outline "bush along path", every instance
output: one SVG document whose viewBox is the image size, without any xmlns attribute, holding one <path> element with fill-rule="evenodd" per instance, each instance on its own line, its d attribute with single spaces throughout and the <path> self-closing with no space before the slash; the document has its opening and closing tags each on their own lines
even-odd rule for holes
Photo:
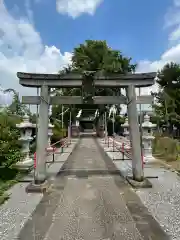
<svg viewBox="0 0 180 240">
<path fill-rule="evenodd" d="M 154 157 L 160 160 L 169 166 L 167 167 L 172 169 L 175 171 L 180 172 L 180 144 L 178 140 L 167 137 L 156 136 L 156 137 L 153 142 L 153 153 Z"/>
<path fill-rule="evenodd" d="M 30 171 L 27 171 L 21 172 L 14 168 L 2 168 L 1 166 L 0 171 L 0 205 L 4 203 L 4 202 L 10 198 L 10 196 L 7 192 L 7 190 L 24 178 L 28 173 Z"/>
<path fill-rule="evenodd" d="M 24 174 L 20 173 L 17 169 L 12 168 L 13 164 L 14 164 L 22 158 L 21 149 L 21 145 L 20 145 L 18 140 L 19 136 L 19 132 L 16 127 L 16 124 L 20 122 L 21 120 L 19 116 L 15 115 L 12 114 L 5 110 L 4 111 L 0 113 L 0 204 L 5 203 L 3 202 L 9 198 L 9 196 L 6 192 L 9 188 L 17 182 Z"/>
</svg>

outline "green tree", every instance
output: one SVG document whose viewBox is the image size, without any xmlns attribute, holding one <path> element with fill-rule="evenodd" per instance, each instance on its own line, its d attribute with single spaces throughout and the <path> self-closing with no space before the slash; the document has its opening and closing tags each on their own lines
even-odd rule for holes
<svg viewBox="0 0 180 240">
<path fill-rule="evenodd" d="M 28 108 L 26 107 L 28 106 L 23 105 L 20 100 L 19 97 L 19 93 L 17 92 L 13 89 L 9 88 L 9 89 L 4 90 L 4 93 L 11 92 L 13 93 L 13 98 L 12 102 L 7 109 L 9 112 L 10 113 L 15 114 L 21 116 L 25 113 L 28 113 L 26 114 L 30 115 L 30 112 Z"/>
<path fill-rule="evenodd" d="M 124 57 L 121 52 L 117 50 L 114 50 L 108 46 L 106 41 L 104 41 L 86 40 L 84 44 L 80 44 L 80 46 L 76 47 L 73 52 L 72 62 L 71 69 L 77 70 L 79 72 L 88 71 L 103 72 L 104 74 L 109 73 L 125 73 L 130 72 L 135 70 L 136 65 L 132 64 L 131 63 L 131 58 Z"/>
<path fill-rule="evenodd" d="M 12 165 L 14 163 L 20 160 L 21 155 L 20 153 L 20 149 L 21 147 L 18 141 L 19 133 L 16 127 L 16 123 L 18 123 L 20 122 L 20 118 L 18 116 L 14 115 L 9 116 L 5 110 L 4 112 L 0 113 L 0 166 L 8 167 Z"/>
<path fill-rule="evenodd" d="M 131 58 L 126 58 L 128 57 L 123 56 L 122 52 L 118 50 L 114 50 L 108 46 L 106 41 L 87 40 L 74 49 L 73 53 L 72 62 L 67 68 L 63 69 L 64 70 L 59 73 L 78 72 L 82 74 L 87 71 L 91 71 L 97 73 L 105 75 L 111 73 L 120 73 L 135 72 L 136 64 L 131 64 Z M 109 88 L 100 88 L 95 90 L 95 95 L 101 95 L 106 96 L 116 94 Z M 90 109 L 87 112 L 88 115 L 94 114 L 96 107 L 100 108 L 100 106 L 91 105 L 87 106 L 86 104 L 81 106 L 74 106 L 77 110 L 86 108 Z M 61 94 L 66 95 L 81 95 L 80 89 L 72 89 L 70 90 L 60 90 Z M 56 110 L 54 112 L 61 114 L 61 106 L 55 106 Z M 105 110 L 105 106 L 101 106 L 101 113 L 103 113 L 102 109 Z M 120 92 L 117 88 L 115 92 Z M 88 80 L 88 76 L 85 80 Z"/>
<path fill-rule="evenodd" d="M 158 78 L 157 82 L 159 86 L 158 92 L 153 94 L 157 98 L 157 102 L 154 106 L 155 111 L 157 120 L 157 123 L 161 125 L 163 124 L 167 126 L 170 132 L 172 130 L 173 126 L 174 125 L 179 128 L 180 126 L 180 65 L 172 62 L 165 65 L 162 70 L 158 72 Z"/>
</svg>

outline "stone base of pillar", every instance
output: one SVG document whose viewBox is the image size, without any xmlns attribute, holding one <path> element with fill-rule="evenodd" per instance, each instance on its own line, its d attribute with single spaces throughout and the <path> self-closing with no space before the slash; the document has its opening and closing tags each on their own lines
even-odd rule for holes
<svg viewBox="0 0 180 240">
<path fill-rule="evenodd" d="M 43 193 L 47 192 L 47 191 L 50 186 L 49 182 L 46 180 L 43 182 L 31 182 L 26 188 L 26 192 L 29 193 Z"/>
<path fill-rule="evenodd" d="M 22 161 L 17 162 L 15 165 L 16 168 L 20 170 L 27 170 L 31 168 L 33 166 L 34 162 L 32 158 L 27 158 Z"/>
<path fill-rule="evenodd" d="M 135 180 L 131 177 L 126 177 L 126 179 L 130 185 L 134 188 L 152 188 L 152 184 L 147 178 L 143 178 L 143 180 L 141 181 L 137 181 Z"/>
</svg>

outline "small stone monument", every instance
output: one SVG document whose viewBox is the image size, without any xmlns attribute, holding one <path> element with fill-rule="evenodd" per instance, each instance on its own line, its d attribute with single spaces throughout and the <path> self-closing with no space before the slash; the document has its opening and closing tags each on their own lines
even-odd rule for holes
<svg viewBox="0 0 180 240">
<path fill-rule="evenodd" d="M 127 118 L 126 116 L 125 123 L 121 125 L 123 127 L 124 131 L 123 133 L 126 138 L 129 139 L 129 126 L 128 117 Z"/>
<path fill-rule="evenodd" d="M 29 117 L 26 113 L 23 118 L 23 122 L 19 123 L 21 124 L 16 124 L 16 127 L 20 129 L 20 133 L 21 135 L 19 139 L 19 140 L 22 144 L 22 150 L 21 150 L 24 157 L 23 160 L 16 163 L 16 167 L 23 170 L 29 169 L 33 164 L 33 159 L 29 157 L 30 147 L 30 143 L 32 140 L 33 139 L 31 135 L 32 135 L 32 129 L 36 127 L 36 124 L 33 124 L 29 122 Z"/>
<path fill-rule="evenodd" d="M 152 131 L 156 126 L 156 124 L 154 124 L 151 122 L 150 121 L 150 117 L 147 115 L 145 115 L 144 118 L 144 122 L 142 124 L 142 137 L 144 148 L 144 159 L 145 163 L 150 163 L 155 161 L 157 160 L 153 157 L 152 152 L 152 142 L 155 137 L 153 135 L 153 131 Z"/>
</svg>

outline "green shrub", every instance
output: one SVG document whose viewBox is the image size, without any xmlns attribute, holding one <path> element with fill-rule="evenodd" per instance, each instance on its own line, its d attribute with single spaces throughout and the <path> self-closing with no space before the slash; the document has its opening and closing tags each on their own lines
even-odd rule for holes
<svg viewBox="0 0 180 240">
<path fill-rule="evenodd" d="M 53 136 L 51 138 L 51 143 L 53 144 L 59 141 L 63 138 L 67 137 L 67 129 L 64 128 L 64 129 L 61 128 L 61 124 L 59 122 L 55 121 L 54 124 L 53 132 Z"/>
<path fill-rule="evenodd" d="M 14 115 L 10 115 L 10 116 L 6 113 L 1 113 L 0 116 L 0 166 L 7 167 L 8 167 L 20 160 L 22 156 L 21 153 L 21 146 L 18 140 L 19 136 L 19 132 L 17 128 L 16 127 L 16 123 L 18 123 L 20 122 L 20 118 Z"/>
<path fill-rule="evenodd" d="M 6 202 L 9 198 L 10 197 L 9 194 L 5 193 L 1 195 L 0 196 L 0 205 L 4 203 L 5 203 L 5 200 Z"/>
</svg>

